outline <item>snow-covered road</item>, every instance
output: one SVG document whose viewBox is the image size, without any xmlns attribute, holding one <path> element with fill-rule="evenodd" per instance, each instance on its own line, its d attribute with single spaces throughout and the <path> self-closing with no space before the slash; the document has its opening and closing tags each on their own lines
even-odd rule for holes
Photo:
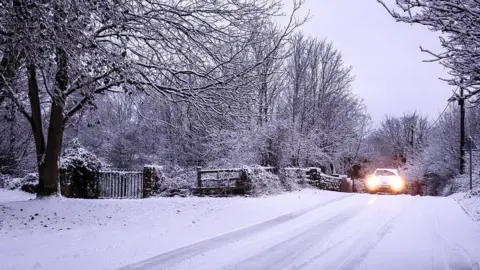
<svg viewBox="0 0 480 270">
<path fill-rule="evenodd" d="M 311 189 L 260 198 L 156 198 L 140 200 L 82 200 L 62 199 L 32 200 L 26 195 L 3 191 L 0 202 L 0 269 L 70 269 L 268 269 L 475 269 L 480 269 L 480 222 L 473 221 L 453 198 L 419 197 L 336 193 Z"/>
<path fill-rule="evenodd" d="M 357 269 L 480 269 L 480 225 L 471 220 L 457 203 L 450 198 L 368 195 L 348 195 L 333 199 L 302 211 L 295 212 L 207 240 L 167 252 L 143 261 L 126 266 L 121 269 Z"/>
</svg>

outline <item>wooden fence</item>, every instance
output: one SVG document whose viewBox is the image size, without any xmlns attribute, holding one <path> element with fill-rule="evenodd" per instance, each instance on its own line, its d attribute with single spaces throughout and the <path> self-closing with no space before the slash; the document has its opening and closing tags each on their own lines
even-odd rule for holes
<svg viewBox="0 0 480 270">
<path fill-rule="evenodd" d="M 287 172 L 295 172 L 300 180 L 301 181 L 306 181 L 308 184 L 323 190 L 339 191 L 346 192 L 353 192 L 353 182 L 345 175 L 329 175 L 322 173 L 321 168 L 311 167 L 309 168 L 283 168 Z"/>
<path fill-rule="evenodd" d="M 98 173 L 99 193 L 99 198 L 107 198 L 118 199 L 125 198 L 129 199 L 142 198 L 144 197 L 143 190 L 144 185 L 143 184 L 143 173 L 138 171 L 103 171 Z"/>
<path fill-rule="evenodd" d="M 213 195 L 244 194 L 248 192 L 251 188 L 250 175 L 258 173 L 256 170 L 263 170 L 278 174 L 277 168 L 271 167 L 260 167 L 251 171 L 244 169 L 237 168 L 231 169 L 204 169 L 197 167 L 197 185 L 195 193 L 202 195 L 208 194 Z M 285 174 L 291 178 L 297 178 L 298 184 L 305 184 L 304 182 L 312 186 L 325 190 L 348 192 L 353 192 L 353 182 L 345 176 L 331 176 L 322 173 L 320 168 L 283 168 Z"/>
<path fill-rule="evenodd" d="M 197 194 L 203 195 L 207 194 L 214 195 L 241 194 L 247 193 L 250 188 L 249 179 L 249 174 L 256 173 L 254 168 L 252 171 L 240 168 L 224 169 L 202 169 L 201 167 L 197 167 L 197 186 L 194 192 Z M 257 169 L 273 172 L 275 171 L 275 167 L 260 167 Z"/>
</svg>

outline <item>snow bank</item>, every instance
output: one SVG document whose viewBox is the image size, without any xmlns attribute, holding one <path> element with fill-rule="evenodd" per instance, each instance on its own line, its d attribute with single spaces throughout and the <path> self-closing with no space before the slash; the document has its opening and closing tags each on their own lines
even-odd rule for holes
<svg viewBox="0 0 480 270">
<path fill-rule="evenodd" d="M 480 187 L 479 187 L 467 192 L 461 192 L 451 195 L 463 208 L 472 218 L 472 219 L 476 221 L 480 221 Z"/>
<path fill-rule="evenodd" d="M 280 195 L 256 198 L 235 197 L 227 198 L 200 198 L 196 197 L 180 198 L 154 198 L 138 200 L 93 200 L 54 198 L 18 202 L 0 203 L 0 269 L 7 269 L 115 269 L 124 265 L 149 258 L 158 254 L 277 217 L 283 214 L 313 206 L 346 194 L 308 189 L 297 192 L 285 193 Z"/>
</svg>

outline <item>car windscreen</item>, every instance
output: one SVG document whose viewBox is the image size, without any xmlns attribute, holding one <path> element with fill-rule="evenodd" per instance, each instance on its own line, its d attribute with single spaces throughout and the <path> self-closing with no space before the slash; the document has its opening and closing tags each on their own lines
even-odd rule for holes
<svg viewBox="0 0 480 270">
<path fill-rule="evenodd" d="M 375 173 L 376 176 L 396 176 L 396 174 L 390 171 L 384 170 L 377 170 Z"/>
</svg>

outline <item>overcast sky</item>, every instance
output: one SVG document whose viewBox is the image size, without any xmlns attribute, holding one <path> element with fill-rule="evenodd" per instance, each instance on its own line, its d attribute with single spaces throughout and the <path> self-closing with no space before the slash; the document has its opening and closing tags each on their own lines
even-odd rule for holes
<svg viewBox="0 0 480 270">
<path fill-rule="evenodd" d="M 420 52 L 419 46 L 436 51 L 440 50 L 438 38 L 436 34 L 421 26 L 397 23 L 376 0 L 307 0 L 302 12 L 309 11 L 311 18 L 307 24 L 302 27 L 302 31 L 307 35 L 323 39 L 327 38 L 338 49 L 342 52 L 345 63 L 352 66 L 355 79 L 353 86 L 353 91 L 364 100 L 375 124 L 379 123 L 386 115 L 399 116 L 406 112 L 416 111 L 428 117 L 433 121 L 447 104 L 447 100 L 452 94 L 452 87 L 437 78 L 447 76 L 446 70 L 437 63 L 426 63 L 421 61 L 430 58 L 427 54 Z"/>
</svg>

